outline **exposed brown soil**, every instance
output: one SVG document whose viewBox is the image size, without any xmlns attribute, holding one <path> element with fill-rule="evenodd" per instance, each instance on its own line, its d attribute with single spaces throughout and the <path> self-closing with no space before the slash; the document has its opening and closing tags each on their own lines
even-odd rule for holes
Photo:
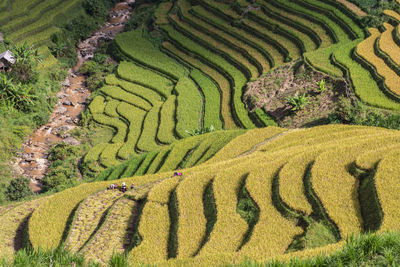
<svg viewBox="0 0 400 267">
<path fill-rule="evenodd" d="M 324 74 L 311 70 L 304 65 L 296 66 L 297 63 L 293 62 L 279 67 L 253 82 L 248 83 L 245 95 L 245 100 L 253 110 L 257 108 L 263 108 L 274 118 L 281 127 L 290 128 L 298 128 L 321 124 L 327 119 L 328 115 L 336 109 L 338 98 L 345 90 L 345 86 L 339 81 L 335 80 Z M 297 95 L 302 95 L 304 92 L 308 98 L 307 103 L 304 108 L 298 111 L 293 111 L 292 106 L 288 103 L 287 98 Z M 321 93 L 316 90 L 320 87 L 316 83 L 325 79 L 327 89 Z"/>
<path fill-rule="evenodd" d="M 110 20 L 85 40 L 80 43 L 77 47 L 78 63 L 69 71 L 69 75 L 62 84 L 62 89 L 57 95 L 59 100 L 55 107 L 53 112 L 50 117 L 50 121 L 35 131 L 32 136 L 29 136 L 23 144 L 21 151 L 15 161 L 14 165 L 16 172 L 30 179 L 32 191 L 37 192 L 41 190 L 41 185 L 40 181 L 45 175 L 50 163 L 48 159 L 48 151 L 53 144 L 60 142 L 64 142 L 73 145 L 77 145 L 80 143 L 67 132 L 77 127 L 79 120 L 79 116 L 86 106 L 86 102 L 90 96 L 90 92 L 85 86 L 86 77 L 79 73 L 79 69 L 83 63 L 91 59 L 100 41 L 111 40 L 119 33 L 123 30 L 126 23 L 130 19 L 131 9 L 130 4 L 135 1 L 129 1 L 118 3 L 114 8 L 110 10 Z"/>
</svg>

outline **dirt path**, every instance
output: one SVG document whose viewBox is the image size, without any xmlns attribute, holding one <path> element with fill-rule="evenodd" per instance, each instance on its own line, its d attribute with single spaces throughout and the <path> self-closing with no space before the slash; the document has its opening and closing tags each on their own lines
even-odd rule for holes
<svg viewBox="0 0 400 267">
<path fill-rule="evenodd" d="M 90 96 L 90 92 L 85 86 L 86 77 L 79 73 L 79 69 L 82 64 L 92 58 L 97 47 L 98 41 L 111 40 L 124 29 L 125 23 L 129 20 L 131 12 L 131 5 L 135 1 L 127 0 L 129 1 L 117 3 L 114 8 L 110 10 L 110 20 L 85 40 L 80 43 L 77 47 L 78 61 L 77 65 L 70 69 L 68 77 L 62 84 L 62 89 L 57 95 L 59 100 L 55 107 L 53 112 L 50 117 L 50 121 L 35 131 L 32 136 L 29 136 L 23 144 L 21 151 L 14 162 L 14 168 L 18 174 L 23 175 L 31 180 L 31 189 L 35 192 L 41 191 L 41 185 L 40 181 L 45 175 L 50 163 L 48 159 L 48 151 L 52 144 L 62 142 L 73 145 L 79 145 L 78 141 L 68 134 L 64 133 L 75 128 L 79 120 L 79 114 L 85 109 L 87 100 Z"/>
</svg>

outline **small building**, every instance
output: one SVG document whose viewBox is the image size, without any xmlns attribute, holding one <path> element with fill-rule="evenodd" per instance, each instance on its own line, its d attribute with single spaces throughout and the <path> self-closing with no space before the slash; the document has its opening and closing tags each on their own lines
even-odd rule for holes
<svg viewBox="0 0 400 267">
<path fill-rule="evenodd" d="M 15 59 L 11 51 L 8 50 L 0 54 L 0 72 L 3 72 L 9 70 L 10 67 L 15 63 Z"/>
</svg>

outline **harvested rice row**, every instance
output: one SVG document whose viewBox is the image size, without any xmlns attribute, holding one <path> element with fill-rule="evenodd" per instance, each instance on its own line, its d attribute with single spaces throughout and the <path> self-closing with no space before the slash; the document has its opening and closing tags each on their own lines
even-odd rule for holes
<svg viewBox="0 0 400 267">
<path fill-rule="evenodd" d="M 102 181 L 82 184 L 76 187 L 71 188 L 55 194 L 51 198 L 45 199 L 43 203 L 35 210 L 29 222 L 29 239 L 35 249 L 39 247 L 46 249 L 57 247 L 61 244 L 63 234 L 67 225 L 68 220 L 73 211 L 82 200 L 95 193 L 103 190 L 110 185 L 110 181 Z M 149 176 L 142 176 L 122 179 L 117 182 L 119 183 L 126 182 L 128 185 L 134 182 L 136 187 L 151 183 L 159 180 L 165 177 L 167 175 L 165 174 L 156 174 Z M 48 227 L 50 221 L 52 227 Z"/>
<path fill-rule="evenodd" d="M 76 212 L 75 218 L 71 226 L 69 234 L 66 240 L 66 245 L 71 251 L 75 252 L 79 251 L 82 246 L 88 241 L 89 237 L 93 234 L 101 219 L 104 213 L 111 206 L 112 206 L 115 200 L 121 197 L 122 193 L 117 190 L 107 190 L 105 191 L 101 191 L 86 198 L 79 206 Z"/>
<path fill-rule="evenodd" d="M 99 262 L 103 264 L 107 263 L 113 253 L 124 253 L 126 249 L 130 246 L 129 240 L 129 236 L 133 234 L 130 230 L 137 215 L 134 213 L 136 202 L 126 198 L 122 198 L 116 201 L 106 216 L 105 221 L 96 233 L 82 249 L 81 252 L 85 254 L 85 258 Z"/>
</svg>

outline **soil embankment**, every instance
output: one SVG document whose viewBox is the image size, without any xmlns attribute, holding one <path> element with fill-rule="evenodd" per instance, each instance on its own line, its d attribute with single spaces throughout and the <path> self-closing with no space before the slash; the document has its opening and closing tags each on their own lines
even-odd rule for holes
<svg viewBox="0 0 400 267">
<path fill-rule="evenodd" d="M 66 132 L 73 129 L 79 121 L 79 114 L 85 109 L 87 100 L 90 96 L 90 92 L 85 86 L 86 77 L 78 72 L 81 65 L 92 58 L 98 45 L 99 41 L 111 40 L 124 29 L 125 24 L 129 20 L 131 12 L 131 5 L 134 1 L 119 2 L 114 8 L 110 10 L 110 20 L 85 40 L 80 43 L 77 47 L 78 63 L 69 71 L 69 75 L 62 84 L 62 90 L 57 94 L 58 100 L 53 112 L 50 117 L 50 121 L 35 131 L 32 136 L 29 136 L 24 143 L 14 165 L 17 172 L 31 180 L 31 189 L 35 192 L 40 191 L 41 187 L 40 181 L 45 175 L 50 163 L 48 159 L 48 151 L 52 144 L 59 142 L 63 142 L 74 145 L 78 145 L 80 143 Z"/>
</svg>

